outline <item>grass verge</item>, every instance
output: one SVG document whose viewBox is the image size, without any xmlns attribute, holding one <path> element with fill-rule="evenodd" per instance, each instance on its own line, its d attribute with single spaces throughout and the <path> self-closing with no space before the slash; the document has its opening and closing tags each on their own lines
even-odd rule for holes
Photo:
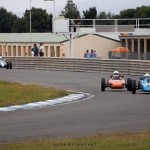
<svg viewBox="0 0 150 150">
<path fill-rule="evenodd" d="M 70 94 L 70 92 L 64 90 L 52 88 L 44 87 L 36 85 L 25 85 L 18 83 L 13 83 L 2 81 L 0 81 L 0 107 L 8 106 L 13 105 L 25 104 L 33 102 L 48 100 L 49 100 L 65 96 Z"/>
<path fill-rule="evenodd" d="M 35 150 L 33 149 L 40 150 L 150 150 L 150 132 L 143 132 L 141 133 L 133 133 L 135 134 L 124 133 L 109 135 L 103 135 L 97 136 L 85 137 L 74 139 L 43 139 L 28 141 L 19 143 L 5 144 L 0 144 L 0 149 L 5 150 Z"/>
</svg>

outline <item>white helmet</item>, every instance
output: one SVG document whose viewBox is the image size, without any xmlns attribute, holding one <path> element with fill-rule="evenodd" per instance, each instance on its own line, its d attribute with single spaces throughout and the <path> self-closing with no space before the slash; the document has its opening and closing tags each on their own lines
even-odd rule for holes
<svg viewBox="0 0 150 150">
<path fill-rule="evenodd" d="M 119 72 L 118 71 L 114 71 L 113 74 L 114 77 L 118 77 L 119 76 Z"/>
<path fill-rule="evenodd" d="M 147 73 L 144 75 L 145 77 L 150 76 L 150 74 L 148 73 Z"/>
</svg>

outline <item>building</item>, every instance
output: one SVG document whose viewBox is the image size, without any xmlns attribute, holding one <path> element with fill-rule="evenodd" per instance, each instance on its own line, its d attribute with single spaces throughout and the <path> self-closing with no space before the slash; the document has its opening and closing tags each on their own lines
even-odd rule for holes
<svg viewBox="0 0 150 150">
<path fill-rule="evenodd" d="M 103 58 L 108 58 L 108 52 L 112 49 L 116 47 L 120 46 L 120 41 L 118 35 L 119 34 L 82 34 L 78 35 L 78 33 L 73 33 L 73 38 L 72 43 L 71 45 L 70 35 L 59 34 L 49 33 L 31 33 L 33 34 L 27 33 L 0 33 L 0 55 L 5 56 L 15 56 L 20 57 L 27 56 L 31 56 L 31 52 L 34 42 L 38 47 L 40 42 L 44 44 L 45 53 L 44 56 L 47 57 L 63 57 L 70 58 L 71 56 L 71 50 L 72 50 L 73 58 L 83 58 L 84 53 L 88 48 L 89 52 L 92 49 L 97 51 L 97 56 Z M 72 44 L 72 48 L 71 47 Z"/>
<path fill-rule="evenodd" d="M 97 33 L 93 34 L 81 34 L 78 36 L 77 37 L 75 36 L 77 33 L 73 33 L 76 34 L 73 36 L 77 38 L 74 38 L 72 46 L 73 48 L 73 54 L 74 58 L 84 58 L 84 52 L 85 54 L 86 50 L 89 50 L 89 53 L 92 49 L 95 50 L 96 50 L 97 56 L 99 58 L 107 59 L 108 57 L 108 52 L 117 47 L 120 46 L 120 41 L 118 35 L 119 34 L 101 34 Z M 67 55 L 67 57 L 69 57 L 70 51 L 70 47 L 69 41 L 65 41 L 62 43 L 63 45 L 62 49 L 63 48 Z"/>
<path fill-rule="evenodd" d="M 5 56 L 31 56 L 31 51 L 34 44 L 34 43 L 37 44 L 38 47 L 40 43 L 42 43 L 44 44 L 45 52 L 45 57 L 60 57 L 60 50 L 61 42 L 67 40 L 65 36 L 57 36 L 56 34 L 46 33 L 31 33 L 33 34 L 27 33 L 0 33 L 0 55 Z"/>
<path fill-rule="evenodd" d="M 124 47 L 127 47 L 130 51 L 129 58 L 133 59 L 137 59 L 144 60 L 142 59 L 146 60 L 144 59 L 148 60 L 146 59 L 150 60 L 150 34 L 146 33 L 148 34 L 141 34 L 134 33 L 130 34 L 121 34 L 119 37 L 121 41 L 121 45 Z"/>
</svg>

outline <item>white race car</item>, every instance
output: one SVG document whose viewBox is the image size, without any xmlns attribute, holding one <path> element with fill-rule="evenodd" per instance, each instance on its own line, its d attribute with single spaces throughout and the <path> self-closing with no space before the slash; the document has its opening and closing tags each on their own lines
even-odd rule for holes
<svg viewBox="0 0 150 150">
<path fill-rule="evenodd" d="M 12 69 L 12 62 L 5 61 L 5 59 L 0 56 L 0 68 Z"/>
</svg>

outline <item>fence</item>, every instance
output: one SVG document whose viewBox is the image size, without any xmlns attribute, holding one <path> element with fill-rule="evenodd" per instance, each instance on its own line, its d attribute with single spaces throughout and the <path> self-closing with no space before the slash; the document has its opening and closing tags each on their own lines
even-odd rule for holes
<svg viewBox="0 0 150 150">
<path fill-rule="evenodd" d="M 6 61 L 12 61 L 14 70 L 15 69 L 34 69 L 49 70 L 53 70 L 58 71 L 56 70 L 63 71 L 82 72 L 92 72 L 107 73 L 111 73 L 115 70 L 119 70 L 122 74 L 135 75 L 141 75 L 147 72 L 150 72 L 150 61 L 131 60 L 119 59 L 109 59 L 105 60 L 97 59 L 81 59 L 61 58 L 47 58 L 41 57 L 43 58 L 37 57 L 5 57 Z"/>
<path fill-rule="evenodd" d="M 145 31 L 145 34 L 150 27 L 150 18 L 139 18 L 131 19 L 127 18 L 125 19 L 69 19 L 69 23 L 70 28 L 75 29 L 72 31 L 77 32 L 85 32 L 85 28 L 88 29 L 88 28 L 93 32 L 139 32 L 140 31 L 144 33 Z M 144 30 L 140 30 L 143 29 L 145 29 Z M 145 30 L 146 29 L 146 32 Z"/>
<path fill-rule="evenodd" d="M 139 53 L 139 54 L 134 52 L 124 53 L 120 53 L 108 52 L 109 59 L 123 59 L 138 60 L 150 60 L 150 53 L 145 54 L 143 53 Z"/>
</svg>

